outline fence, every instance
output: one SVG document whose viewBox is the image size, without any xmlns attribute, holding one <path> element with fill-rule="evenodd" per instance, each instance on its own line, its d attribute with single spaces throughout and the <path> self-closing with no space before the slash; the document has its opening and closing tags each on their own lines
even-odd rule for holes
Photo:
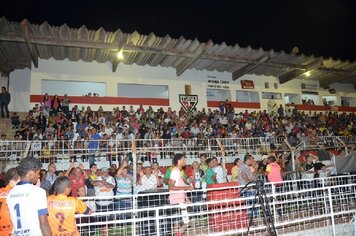
<svg viewBox="0 0 356 236">
<path fill-rule="evenodd" d="M 172 138 L 174 139 L 120 140 L 101 140 L 97 141 L 85 140 L 52 140 L 42 141 L 38 140 L 30 141 L 0 141 L 0 159 L 14 159 L 29 155 L 37 156 L 45 160 L 53 158 L 60 159 L 66 158 L 75 159 L 85 159 L 89 155 L 93 154 L 97 156 L 101 156 L 111 158 L 117 158 L 121 156 L 128 155 L 132 152 L 132 143 L 135 143 L 137 153 L 141 156 L 149 156 L 155 158 L 170 158 L 173 153 L 180 152 L 184 152 L 189 156 L 197 155 L 199 153 L 204 152 L 211 156 L 221 151 L 216 139 L 186 139 Z M 260 137 L 258 138 L 226 138 L 220 139 L 223 146 L 228 154 L 232 155 L 238 152 L 243 153 L 249 152 L 258 153 L 269 150 L 270 144 L 281 145 L 285 139 L 284 137 L 272 137 L 266 138 Z M 333 148 L 348 145 L 352 145 L 356 144 L 356 137 L 343 137 L 333 136 L 327 137 L 321 136 L 319 144 L 324 146 Z M 314 145 L 306 146 L 307 149 Z"/>
<path fill-rule="evenodd" d="M 41 141 L 37 140 L 31 141 L 0 141 L 0 158 L 5 159 L 15 160 L 24 156 L 31 155 L 41 158 L 45 161 L 51 159 L 69 159 L 73 160 L 80 159 L 85 159 L 90 155 L 94 155 L 111 159 L 119 158 L 132 153 L 133 148 L 133 144 L 138 155 L 151 158 L 158 158 L 163 159 L 170 158 L 175 152 L 183 152 L 190 156 L 198 156 L 199 153 L 203 152 L 209 155 L 213 155 L 221 152 L 219 145 L 215 139 L 174 139 L 122 140 L 101 140 L 97 141 L 85 140 L 79 140 L 75 141 L 67 140 L 57 140 Z M 232 155 L 238 152 L 265 150 L 269 150 L 269 140 L 261 138 L 226 138 L 220 140 L 227 153 Z M 282 140 L 277 141 L 282 143 Z"/>
<path fill-rule="evenodd" d="M 226 186 L 203 189 L 186 192 L 187 196 L 191 202 L 180 205 L 170 205 L 168 200 L 170 193 L 163 190 L 149 192 L 133 195 L 105 197 L 89 197 L 81 198 L 95 213 L 88 215 L 76 215 L 77 224 L 80 235 L 116 235 L 127 236 L 131 235 L 154 236 L 178 235 L 183 232 L 186 236 L 209 235 L 247 235 L 268 235 L 266 225 L 271 219 L 278 235 L 354 235 L 354 217 L 356 209 L 356 175 L 346 175 L 326 178 L 298 180 L 294 181 L 285 181 L 279 186 L 275 186 L 270 183 L 263 184 L 267 195 L 254 196 L 254 184 L 249 185 L 251 194 L 240 193 L 243 186 L 237 186 L 233 182 Z"/>
<path fill-rule="evenodd" d="M 258 198 L 254 210 L 251 203 L 256 200 L 253 194 L 248 197 L 240 196 L 241 185 L 227 187 L 198 190 L 187 193 L 193 203 L 181 205 L 169 205 L 168 197 L 170 193 L 164 192 L 147 193 L 130 196 L 123 199 L 117 196 L 104 198 L 83 198 L 87 202 L 96 207 L 103 200 L 109 203 L 104 212 L 97 212 L 89 216 L 77 215 L 78 227 L 82 235 L 175 235 L 179 232 L 185 231 L 185 235 L 246 235 L 247 231 L 252 235 L 266 235 L 266 223 L 260 198 Z M 269 209 L 268 215 L 273 221 L 278 235 L 353 235 L 353 218 L 356 208 L 356 176 L 341 176 L 328 178 L 311 180 L 285 181 L 281 187 L 276 187 L 270 184 L 265 184 Z M 130 206 L 124 204 L 130 202 Z"/>
</svg>

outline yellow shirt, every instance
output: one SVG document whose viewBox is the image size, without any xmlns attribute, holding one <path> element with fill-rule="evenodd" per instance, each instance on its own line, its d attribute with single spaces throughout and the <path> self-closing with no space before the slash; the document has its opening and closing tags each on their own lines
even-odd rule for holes
<svg viewBox="0 0 356 236">
<path fill-rule="evenodd" d="M 240 168 L 237 166 L 233 166 L 231 170 L 231 182 L 238 182 L 238 173 Z"/>
<path fill-rule="evenodd" d="M 52 195 L 48 197 L 48 219 L 51 229 L 53 236 L 63 236 L 61 235 L 79 236 L 79 233 L 77 229 L 75 217 L 75 213 L 87 214 L 91 211 L 85 204 L 84 202 L 78 199 L 73 197 L 69 197 L 63 194 L 58 195 Z"/>
</svg>

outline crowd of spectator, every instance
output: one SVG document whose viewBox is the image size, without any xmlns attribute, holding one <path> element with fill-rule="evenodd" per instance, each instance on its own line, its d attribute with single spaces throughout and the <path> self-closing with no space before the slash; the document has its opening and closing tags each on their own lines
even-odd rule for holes
<svg viewBox="0 0 356 236">
<path fill-rule="evenodd" d="M 70 101 L 66 95 L 61 100 L 55 95 L 51 101 L 46 94 L 41 105 L 36 105 L 22 121 L 15 112 L 11 118 L 13 128 L 18 129 L 15 135 L 15 140 L 44 140 L 42 148 L 49 151 L 43 155 L 51 155 L 51 143 L 55 140 L 62 140 L 61 147 L 56 148 L 66 149 L 71 145 L 75 146 L 77 150 L 84 149 L 92 150 L 92 155 L 98 148 L 100 140 L 106 140 L 114 145 L 125 139 L 194 139 L 199 141 L 212 138 L 283 137 L 291 147 L 298 145 L 302 140 L 308 144 L 318 144 L 321 136 L 329 136 L 333 135 L 352 136 L 356 135 L 355 114 L 319 113 L 309 114 L 293 110 L 292 112 L 285 111 L 281 105 L 276 116 L 271 117 L 266 111 L 235 113 L 232 106 L 221 104 L 218 109 L 196 110 L 185 112 L 183 108 L 177 112 L 169 108 L 165 112 L 162 107 L 155 112 L 150 106 L 146 111 L 142 105 L 137 110 L 131 106 L 126 111 L 126 107 L 116 108 L 109 112 L 100 107 L 97 111 L 93 111 L 90 107 L 79 109 L 77 105 L 70 109 Z M 143 159 L 136 163 L 136 176 L 134 176 L 134 164 L 128 155 L 120 161 L 119 167 L 113 164 L 109 167 L 103 167 L 99 172 L 95 162 L 95 156 L 88 154 L 90 170 L 85 170 L 83 164 L 75 165 L 75 159 L 67 171 L 56 171 L 56 164 L 52 161 L 48 166 L 48 170 L 40 170 L 40 185 L 50 196 L 54 191 L 54 183 L 58 177 L 67 176 L 70 181 L 71 190 L 70 195 L 74 197 L 95 196 L 102 196 L 106 199 L 88 203 L 93 211 L 126 210 L 132 208 L 132 201 L 129 196 L 135 191 L 140 193 L 160 189 L 176 189 L 171 185 L 177 182 L 185 189 L 205 189 L 206 185 L 219 183 L 236 182 L 242 185 L 263 176 L 270 182 L 278 184 L 284 179 L 290 163 L 286 154 L 277 149 L 272 145 L 271 152 L 263 154 L 261 161 L 257 162 L 252 155 L 248 154 L 241 160 L 236 158 L 229 178 L 224 158 L 219 159 L 215 157 L 208 158 L 204 153 L 200 155 L 200 162 L 196 161 L 191 166 L 184 168 L 186 162 L 173 158 L 172 166 L 163 171 L 156 160 L 152 158 Z M 331 164 L 319 162 L 317 156 L 308 155 L 299 167 L 303 179 L 333 175 Z M 190 196 L 190 201 L 197 202 L 204 200 L 204 190 L 198 194 Z M 313 187 L 313 181 L 309 181 L 302 187 L 309 188 Z M 119 217 L 130 218 L 131 214 L 119 215 Z M 2 136 L 2 143 L 6 143 L 6 136 Z M 251 193 L 245 192 L 243 197 L 249 197 Z M 116 199 L 107 197 L 121 196 Z"/>
<path fill-rule="evenodd" d="M 22 121 L 14 111 L 11 117 L 12 127 L 19 130 L 16 133 L 20 140 L 46 139 L 65 140 L 89 139 L 91 135 L 90 129 L 95 128 L 103 140 L 140 139 L 169 139 L 173 138 L 186 139 L 196 138 L 200 140 L 208 138 L 239 138 L 262 137 L 287 137 L 293 147 L 302 141 L 313 144 L 318 142 L 318 136 L 345 136 L 356 135 L 355 113 L 341 114 L 329 112 L 325 114 L 321 112 L 312 114 L 289 109 L 285 110 L 281 105 L 276 116 L 271 116 L 265 111 L 248 111 L 235 113 L 233 106 L 228 102 L 223 103 L 215 110 L 211 108 L 187 112 L 182 108 L 176 112 L 169 107 L 166 111 L 161 107 L 155 111 L 150 105 L 146 109 L 141 105 L 136 109 L 131 105 L 128 109 L 124 106 L 115 108 L 111 111 L 106 111 L 100 106 L 98 110 L 93 111 L 90 106 L 80 108 L 76 105 L 70 109 L 70 100 L 66 94 L 60 99 L 56 94 L 51 100 L 46 93 L 41 104 L 36 104 Z"/>
</svg>

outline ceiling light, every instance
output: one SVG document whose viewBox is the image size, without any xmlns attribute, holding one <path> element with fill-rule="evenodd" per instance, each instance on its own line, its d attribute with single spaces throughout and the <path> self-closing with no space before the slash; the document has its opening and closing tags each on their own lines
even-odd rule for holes
<svg viewBox="0 0 356 236">
<path fill-rule="evenodd" d="M 122 60 L 124 59 L 123 50 L 120 50 L 117 54 L 117 59 Z"/>
<path fill-rule="evenodd" d="M 305 71 L 305 76 L 308 77 L 312 74 L 310 73 L 312 72 L 308 71 L 306 73 Z"/>
</svg>

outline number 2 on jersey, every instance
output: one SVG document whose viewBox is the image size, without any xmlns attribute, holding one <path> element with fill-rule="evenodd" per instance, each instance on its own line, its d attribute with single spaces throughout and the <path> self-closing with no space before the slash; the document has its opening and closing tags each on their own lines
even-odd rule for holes
<svg viewBox="0 0 356 236">
<path fill-rule="evenodd" d="M 61 232 L 63 232 L 67 230 L 62 228 L 65 218 L 65 217 L 64 213 L 60 212 L 59 212 L 55 214 L 55 216 L 58 220 L 59 219 L 58 231 Z"/>
</svg>

